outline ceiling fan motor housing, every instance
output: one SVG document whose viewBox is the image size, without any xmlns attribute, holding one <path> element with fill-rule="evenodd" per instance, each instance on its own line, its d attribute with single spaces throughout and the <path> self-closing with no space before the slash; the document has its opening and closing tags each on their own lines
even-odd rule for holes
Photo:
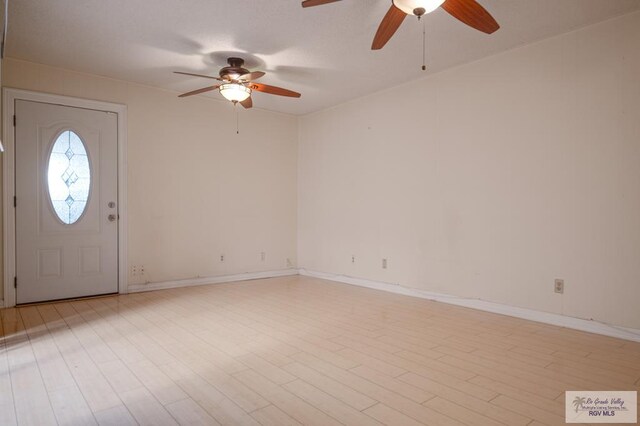
<svg viewBox="0 0 640 426">
<path fill-rule="evenodd" d="M 220 70 L 219 74 L 221 78 L 231 77 L 231 79 L 235 79 L 240 76 L 249 73 L 249 70 L 243 68 L 244 62 L 243 58 L 231 57 L 227 59 L 228 67 L 224 67 Z"/>
</svg>

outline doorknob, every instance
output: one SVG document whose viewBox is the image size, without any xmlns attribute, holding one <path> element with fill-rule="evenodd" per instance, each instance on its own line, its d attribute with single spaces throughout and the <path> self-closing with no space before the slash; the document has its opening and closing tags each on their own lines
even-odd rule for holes
<svg viewBox="0 0 640 426">
<path fill-rule="evenodd" d="M 117 217 L 115 214 L 110 214 L 108 215 L 108 219 L 111 223 L 112 222 L 116 221 Z"/>
</svg>

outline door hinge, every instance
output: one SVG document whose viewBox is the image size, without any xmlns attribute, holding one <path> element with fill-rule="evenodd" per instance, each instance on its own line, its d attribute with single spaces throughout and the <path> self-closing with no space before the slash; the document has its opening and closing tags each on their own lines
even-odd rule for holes
<svg viewBox="0 0 640 426">
<path fill-rule="evenodd" d="M 13 201 L 14 208 L 15 207 L 17 207 L 17 198 L 14 194 Z"/>
<path fill-rule="evenodd" d="M 16 127 L 16 116 L 14 113 L 13 118 L 13 126 Z"/>
<path fill-rule="evenodd" d="M 18 276 L 14 277 L 14 288 L 17 288 L 17 277 Z"/>
</svg>

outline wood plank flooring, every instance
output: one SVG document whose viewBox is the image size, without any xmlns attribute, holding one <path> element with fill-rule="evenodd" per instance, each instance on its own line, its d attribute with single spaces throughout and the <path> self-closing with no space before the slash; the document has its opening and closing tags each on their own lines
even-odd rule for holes
<svg viewBox="0 0 640 426">
<path fill-rule="evenodd" d="M 640 344 L 508 317 L 306 277 L 288 277 L 160 291 L 0 310 L 0 425 L 277 425 L 564 425 L 564 390 L 640 390 Z"/>
</svg>

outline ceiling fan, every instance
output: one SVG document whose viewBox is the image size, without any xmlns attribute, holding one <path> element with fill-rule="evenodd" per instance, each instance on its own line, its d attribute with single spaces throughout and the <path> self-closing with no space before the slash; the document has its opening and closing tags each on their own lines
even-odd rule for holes
<svg viewBox="0 0 640 426">
<path fill-rule="evenodd" d="M 420 18 L 424 15 L 433 12 L 440 6 L 451 15 L 466 24 L 480 31 L 490 34 L 499 29 L 499 25 L 491 15 L 478 3 L 474 0 L 392 0 L 392 5 L 381 22 L 374 38 L 371 48 L 375 50 L 381 49 L 391 38 L 408 15 L 412 15 Z M 311 7 L 336 2 L 342 0 L 306 0 L 302 2 L 302 7 Z"/>
<path fill-rule="evenodd" d="M 252 92 L 256 91 L 275 95 L 298 98 L 302 96 L 300 93 L 274 86 L 253 82 L 266 74 L 261 71 L 255 71 L 251 72 L 243 67 L 244 63 L 243 59 L 235 57 L 231 57 L 227 59 L 228 66 L 222 68 L 219 72 L 219 77 L 176 71 L 173 73 L 184 75 L 206 78 L 220 81 L 221 84 L 209 86 L 179 95 L 179 97 L 186 97 L 210 91 L 217 90 L 228 100 L 235 104 L 239 103 L 245 108 L 251 108 L 253 104 L 251 96 Z"/>
</svg>

